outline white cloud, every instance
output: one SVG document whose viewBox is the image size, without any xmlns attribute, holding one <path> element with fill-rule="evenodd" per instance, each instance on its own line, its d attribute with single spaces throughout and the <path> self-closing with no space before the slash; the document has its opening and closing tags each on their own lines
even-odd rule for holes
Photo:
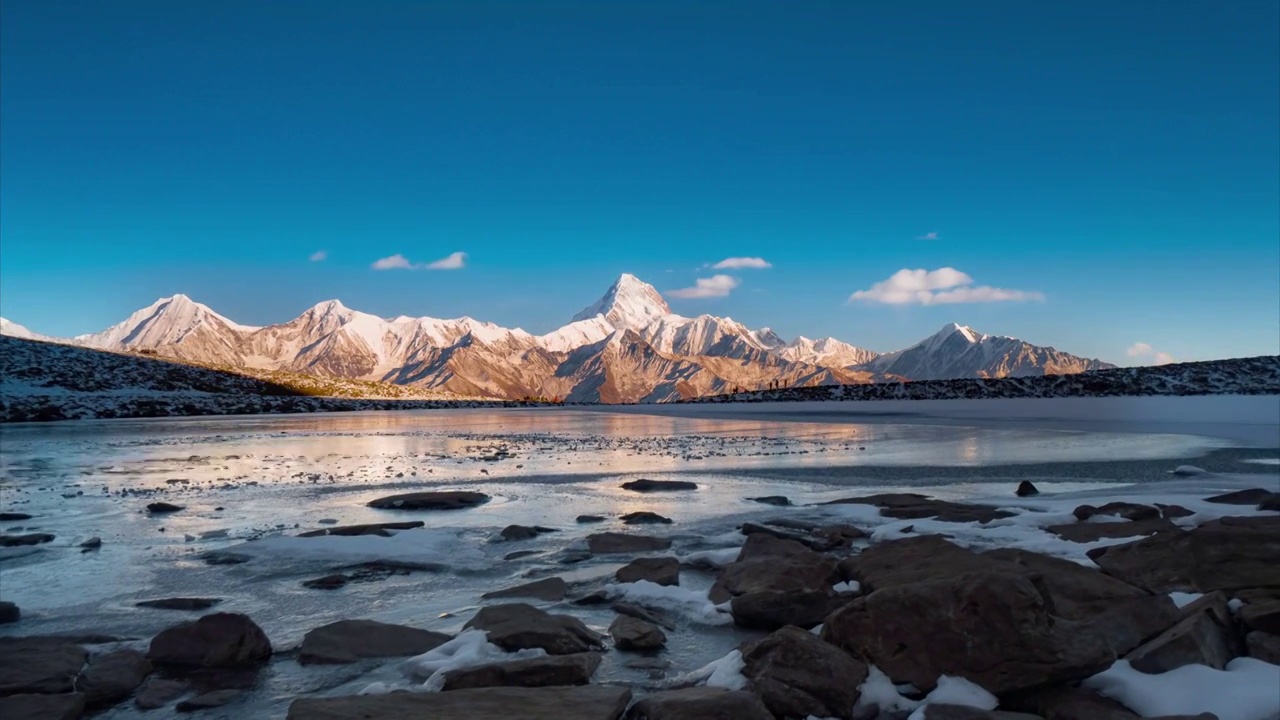
<svg viewBox="0 0 1280 720">
<path fill-rule="evenodd" d="M 772 264 L 760 257 L 729 257 L 711 266 L 714 269 L 764 269 L 771 268 Z"/>
<path fill-rule="evenodd" d="M 396 269 L 417 270 L 421 269 L 438 270 L 450 270 L 464 268 L 467 254 L 463 252 L 455 252 L 445 257 L 430 263 L 413 263 L 403 255 L 398 253 L 388 257 L 377 260 L 370 266 L 375 270 L 391 270 Z"/>
<path fill-rule="evenodd" d="M 666 293 L 673 297 L 687 299 L 724 297 L 729 295 L 731 291 L 740 284 L 739 280 L 728 275 L 718 274 L 708 278 L 698 278 L 694 287 L 673 290 Z"/>
<path fill-rule="evenodd" d="M 877 283 L 867 290 L 860 290 L 850 295 L 849 302 L 856 301 L 900 305 L 908 304 L 931 305 L 973 303 L 1039 301 L 1044 300 L 1044 295 L 1038 292 L 999 288 L 988 286 L 973 286 L 973 277 L 949 266 L 935 270 L 913 269 L 901 269 L 886 280 Z"/>
<path fill-rule="evenodd" d="M 426 269 L 447 270 L 460 269 L 464 267 L 467 254 L 463 252 L 454 252 L 444 258 L 437 260 L 426 265 Z"/>
<path fill-rule="evenodd" d="M 931 231 L 918 237 L 918 239 L 923 240 L 935 240 L 939 239 L 939 234 L 935 231 Z"/>
<path fill-rule="evenodd" d="M 1152 365 L 1164 365 L 1178 362 L 1177 358 L 1166 352 L 1156 351 L 1150 344 L 1142 342 L 1137 342 L 1128 348 L 1127 355 L 1132 358 L 1145 360 L 1150 357 Z"/>
<path fill-rule="evenodd" d="M 312 262 L 321 262 L 327 259 L 327 251 L 321 250 L 314 253 L 309 256 L 309 260 Z"/>
</svg>

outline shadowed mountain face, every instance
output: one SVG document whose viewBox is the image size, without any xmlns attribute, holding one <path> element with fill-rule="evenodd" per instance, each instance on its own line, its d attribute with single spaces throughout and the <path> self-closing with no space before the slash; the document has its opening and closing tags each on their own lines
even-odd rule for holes
<svg viewBox="0 0 1280 720">
<path fill-rule="evenodd" d="M 625 273 L 595 302 L 576 315 L 571 323 L 543 337 L 474 320 L 401 317 L 386 319 L 349 309 L 336 299 L 320 303 L 289 322 L 263 327 L 242 326 L 183 295 L 162 299 L 102 332 L 54 342 L 107 350 L 142 352 L 203 364 L 385 382 L 470 396 L 496 398 L 557 397 L 586 402 L 661 402 L 745 389 L 867 383 L 888 380 L 1023 376 L 1076 373 L 1113 366 L 1010 338 L 984 335 L 955 324 L 914 346 L 885 356 L 832 338 L 784 340 L 769 329 L 752 330 L 731 319 L 705 315 L 690 319 L 674 314 L 654 287 Z M 0 329 L 6 335 L 47 339 L 6 320 Z"/>
</svg>

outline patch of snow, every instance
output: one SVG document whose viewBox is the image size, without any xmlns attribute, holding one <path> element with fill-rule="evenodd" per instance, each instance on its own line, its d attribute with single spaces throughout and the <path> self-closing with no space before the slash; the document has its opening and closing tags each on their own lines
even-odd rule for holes
<svg viewBox="0 0 1280 720">
<path fill-rule="evenodd" d="M 1176 591 L 1168 594 L 1178 608 L 1182 608 L 1187 606 L 1204 596 L 1203 593 L 1180 592 Z"/>
<path fill-rule="evenodd" d="M 730 690 L 741 690 L 746 688 L 747 680 L 742 672 L 746 666 L 740 650 L 734 650 L 724 657 L 714 661 L 701 668 L 673 678 L 669 683 L 674 687 L 683 687 L 700 684 L 710 687 L 724 688 Z"/>
<path fill-rule="evenodd" d="M 1244 606 L 1244 602 L 1238 598 L 1233 598 L 1228 601 L 1228 608 L 1234 613 L 1238 613 L 1243 606 Z"/>
<path fill-rule="evenodd" d="M 606 585 L 603 591 L 611 599 L 623 599 L 643 606 L 675 612 L 695 622 L 710 625 L 726 625 L 732 622 L 732 617 L 710 601 L 705 591 L 696 591 L 676 586 L 663 586 L 644 579 L 633 583 L 615 584 Z"/>
<path fill-rule="evenodd" d="M 980 686 L 964 678 L 941 675 L 938 680 L 935 689 L 926 696 L 921 706 L 907 720 L 925 720 L 925 708 L 932 704 L 943 704 L 970 707 L 986 710 L 994 710 L 998 705 L 998 698 Z"/>
<path fill-rule="evenodd" d="M 837 593 L 855 593 L 860 591 L 861 587 L 859 581 L 853 580 L 855 581 L 840 582 L 832 586 L 832 590 Z"/>
<path fill-rule="evenodd" d="M 1249 459 L 1243 461 L 1246 463 L 1273 466 L 1280 466 L 1280 458 L 1259 458 L 1257 459 Z"/>
<path fill-rule="evenodd" d="M 1201 665 L 1188 665 L 1160 674 L 1146 674 L 1133 669 L 1127 660 L 1118 661 L 1107 670 L 1084 681 L 1083 685 L 1120 702 L 1145 717 L 1213 713 L 1221 720 L 1268 720 L 1280 713 L 1280 667 L 1251 658 L 1237 658 L 1229 663 L 1224 671 Z"/>
<path fill-rule="evenodd" d="M 902 695 L 889 677 L 875 665 L 870 665 L 867 680 L 859 687 L 860 695 L 854 709 L 877 707 L 882 713 L 895 712 L 908 712 L 916 710 L 922 703 Z"/>
<path fill-rule="evenodd" d="M 739 546 L 721 549 L 698 551 L 683 555 L 679 558 L 682 564 L 703 564 L 718 568 L 722 568 L 735 561 L 741 552 Z"/>
<path fill-rule="evenodd" d="M 527 649 L 509 653 L 498 646 L 489 642 L 485 632 L 477 629 L 465 630 L 451 640 L 421 655 L 406 660 L 402 667 L 405 673 L 415 679 L 423 681 L 423 689 L 434 692 L 443 688 L 446 673 L 455 670 L 502 662 L 530 659 L 545 656 L 547 651 L 540 649 Z"/>
</svg>

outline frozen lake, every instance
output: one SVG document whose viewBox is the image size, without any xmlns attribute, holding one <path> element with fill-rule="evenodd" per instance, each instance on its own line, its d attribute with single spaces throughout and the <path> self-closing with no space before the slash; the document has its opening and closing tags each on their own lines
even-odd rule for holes
<svg viewBox="0 0 1280 720">
<path fill-rule="evenodd" d="M 22 607 L 23 621 L 0 629 L 0 635 L 89 630 L 142 640 L 194 614 L 135 608 L 138 600 L 175 596 L 223 597 L 218 610 L 247 613 L 265 629 L 278 650 L 294 647 L 308 629 L 339 619 L 364 617 L 456 633 L 478 606 L 481 593 L 555 574 L 570 582 L 575 598 L 603 584 L 621 563 L 598 557 L 569 563 L 586 533 L 624 529 L 617 516 L 642 509 L 670 517 L 675 524 L 627 530 L 672 536 L 676 555 L 735 547 L 743 540 L 734 530 L 744 520 L 822 512 L 804 505 L 885 489 L 909 488 L 948 498 L 1006 498 L 1020 479 L 1030 479 L 1048 493 L 1105 493 L 1135 482 L 1157 492 L 1175 466 L 1190 462 L 1214 472 L 1197 486 L 1233 488 L 1247 472 L 1253 485 L 1277 485 L 1276 444 L 1266 445 L 1266 418 L 1252 423 L 1255 449 L 1242 448 L 1239 433 L 1180 434 L 1168 426 L 1085 429 L 1036 415 L 962 421 L 923 414 L 850 417 L 840 403 L 827 403 L 817 422 L 805 422 L 804 408 L 744 406 L 684 409 L 696 417 L 568 409 L 449 411 L 102 421 L 0 427 L 1 511 L 28 513 L 32 519 L 0 524 L 5 532 L 38 530 L 58 536 L 52 544 L 0 550 L 0 596 Z M 398 679 L 395 661 L 310 669 L 285 661 L 270 664 L 249 702 L 262 717 L 282 717 L 289 698 L 301 693 L 356 691 L 373 681 Z M 616 653 L 608 654 L 601 678 L 654 683 L 722 656 L 751 634 L 691 619 L 671 634 L 667 672 L 622 667 Z M 484 506 L 462 511 L 409 513 L 366 508 L 375 497 L 421 489 L 475 489 L 493 496 Z M 327 591 L 303 588 L 301 583 L 343 566 L 378 558 L 421 562 L 436 568 Z M 298 539 L 277 537 L 322 527 L 321 520 L 350 524 L 422 519 L 428 527 L 385 538 Z M 642 495 L 620 489 L 621 482 L 640 478 L 693 480 L 697 492 Z M 561 531 L 520 543 L 494 543 L 498 531 L 510 524 L 549 526 Z M 557 604 L 602 631 L 613 611 Z M 210 551 L 232 551 L 252 558 L 240 565 L 208 565 L 200 556 Z M 149 516 L 143 508 L 158 499 L 186 507 L 173 515 Z M 681 587 L 704 593 L 712 577 L 684 571 Z M 775 509 L 747 498 L 783 494 L 799 507 Z M 100 550 L 81 554 L 78 544 L 95 535 L 104 541 Z M 602 524 L 578 525 L 581 513 L 607 516 Z M 137 711 L 125 704 L 105 717 L 132 717 Z M 243 717 L 244 705 L 228 707 L 226 717 Z M 533 551 L 523 558 L 505 559 L 515 550 Z"/>
</svg>

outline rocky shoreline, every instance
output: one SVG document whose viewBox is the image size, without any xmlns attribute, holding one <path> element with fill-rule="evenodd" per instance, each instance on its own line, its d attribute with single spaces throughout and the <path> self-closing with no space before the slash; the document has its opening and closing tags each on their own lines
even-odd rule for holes
<svg viewBox="0 0 1280 720">
<path fill-rule="evenodd" d="M 1280 491 L 1252 488 L 1165 503 L 1124 500 L 1075 506 L 1069 514 L 1043 511 L 1027 526 L 1022 505 L 959 503 L 906 492 L 844 498 L 824 504 L 822 520 L 781 514 L 740 525 L 738 547 L 673 556 L 671 535 L 606 530 L 587 533 L 560 558 L 567 571 L 583 559 L 604 556 L 623 564 L 601 584 L 548 576 L 488 593 L 457 634 L 355 618 L 315 626 L 296 647 L 278 647 L 249 616 L 217 611 L 173 625 L 145 641 L 81 635 L 0 637 L 0 715 L 8 719 L 77 718 L 116 706 L 176 713 L 226 712 L 249 717 L 245 701 L 263 674 L 294 663 L 304 675 L 312 668 L 382 662 L 398 664 L 400 680 L 370 682 L 359 694 L 323 692 L 295 698 L 286 712 L 291 720 L 500 717 L 567 720 L 648 720 L 830 718 L 845 720 L 1119 720 L 1141 717 L 1271 720 L 1280 710 L 1280 573 Z M 472 512 L 489 499 L 476 492 L 417 493 L 375 499 L 367 504 L 396 516 L 393 522 L 352 526 L 328 525 L 298 534 L 299 542 L 389 540 L 423 531 L 421 517 Z M 739 648 L 699 671 L 669 677 L 663 656 L 671 642 L 697 642 L 676 619 L 681 614 L 743 633 Z M 1080 549 L 1074 560 L 997 541 L 1013 526 Z M 592 682 L 607 655 L 650 672 L 650 683 Z M 213 610 L 218 598 L 161 598 L 139 606 L 197 613 Z M 619 489 L 627 493 L 696 493 L 696 483 L 644 481 Z M 515 548 L 559 528 L 510 526 L 497 539 Z M 587 625 L 577 614 L 587 608 L 613 611 L 608 627 Z M 0 603 L 6 633 L 23 627 L 20 608 Z M 998 540 L 981 548 L 962 540 L 986 533 Z M 1016 494 L 1034 502 L 1037 489 L 1023 484 Z M 786 509 L 786 497 L 755 498 Z M 1170 683 L 1195 690 L 1180 697 Z"/>
</svg>

